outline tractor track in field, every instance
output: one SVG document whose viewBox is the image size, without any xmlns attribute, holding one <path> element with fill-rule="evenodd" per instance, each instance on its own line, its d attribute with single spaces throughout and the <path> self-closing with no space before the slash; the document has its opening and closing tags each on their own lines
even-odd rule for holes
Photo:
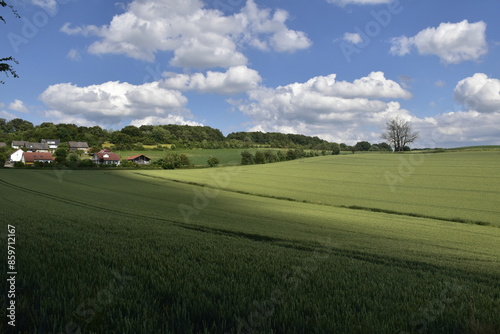
<svg viewBox="0 0 500 334">
<path fill-rule="evenodd" d="M 409 212 L 402 212 L 393 210 L 353 205 L 337 205 L 328 203 L 324 203 L 306 200 L 301 200 L 289 197 L 268 195 L 227 188 L 222 188 L 208 184 L 190 181 L 186 181 L 145 174 L 144 173 L 134 172 L 134 174 L 144 177 L 177 183 L 201 187 L 206 187 L 212 189 L 216 189 L 234 193 L 265 198 L 301 203 L 347 209 L 360 211 L 364 211 L 388 214 L 394 215 L 428 219 L 450 222 L 470 224 L 495 227 L 500 228 L 500 226 L 493 225 L 489 222 L 472 220 L 453 217 L 449 218 Z M 492 212 L 487 210 L 481 210 L 479 211 Z"/>
<path fill-rule="evenodd" d="M 138 219 L 142 219 L 146 216 L 132 213 L 128 213 L 121 211 L 95 205 L 66 198 L 39 191 L 27 188 L 10 183 L 4 180 L 0 179 L 0 183 L 6 186 L 14 189 L 32 194 L 38 196 L 51 199 L 56 201 L 65 203 L 79 207 L 95 210 L 103 212 L 117 214 L 122 216 L 138 218 Z M 162 218 L 154 217 L 147 217 L 147 218 L 156 220 L 165 221 L 171 223 L 179 223 L 176 221 Z"/>
<path fill-rule="evenodd" d="M 180 221 L 123 212 L 87 203 L 81 202 L 16 185 L 1 179 L 0 184 L 18 191 L 24 192 L 82 208 L 120 215 L 120 216 L 136 218 L 142 220 L 145 218 L 155 221 L 166 222 L 180 228 L 208 234 L 221 235 L 234 238 L 240 238 L 257 242 L 263 242 L 278 247 L 282 247 L 299 251 L 314 252 L 353 259 L 379 265 L 419 271 L 438 272 L 446 273 L 453 276 L 458 274 L 462 277 L 471 277 L 477 282 L 488 284 L 494 284 L 499 277 L 483 273 L 481 275 L 463 270 L 445 267 L 420 261 L 396 258 L 391 256 L 371 253 L 349 249 L 344 249 L 338 248 L 333 244 L 301 240 L 287 239 L 243 232 L 210 227 L 193 224 L 188 224 Z"/>
</svg>

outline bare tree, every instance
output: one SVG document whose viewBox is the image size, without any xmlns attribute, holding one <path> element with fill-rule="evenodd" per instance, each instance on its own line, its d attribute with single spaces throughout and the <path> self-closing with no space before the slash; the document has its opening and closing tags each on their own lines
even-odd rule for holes
<svg viewBox="0 0 500 334">
<path fill-rule="evenodd" d="M 400 118 L 397 117 L 392 119 L 386 123 L 386 132 L 383 133 L 381 137 L 390 143 L 394 146 L 395 151 L 403 151 L 403 149 L 407 144 L 411 143 L 418 138 L 419 133 L 412 131 L 411 123 Z"/>
</svg>

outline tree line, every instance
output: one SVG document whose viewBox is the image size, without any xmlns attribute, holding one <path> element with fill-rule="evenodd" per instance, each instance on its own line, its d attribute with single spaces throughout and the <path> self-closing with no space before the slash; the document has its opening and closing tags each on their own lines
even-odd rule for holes
<svg viewBox="0 0 500 334">
<path fill-rule="evenodd" d="M 130 125 L 115 131 L 102 128 L 98 126 L 89 127 L 72 124 L 57 124 L 46 122 L 36 125 L 26 120 L 18 118 L 8 121 L 0 117 L 0 142 L 5 142 L 9 144 L 13 141 L 22 140 L 32 142 L 38 142 L 42 139 L 58 139 L 62 142 L 75 141 L 85 141 L 92 147 L 101 147 L 104 142 L 112 142 L 115 150 L 129 150 L 146 145 L 170 144 L 175 148 L 205 148 L 210 149 L 233 148 L 260 148 L 264 147 L 287 148 L 293 149 L 297 148 L 332 151 L 338 146 L 342 150 L 350 150 L 349 145 L 332 143 L 317 137 L 293 134 L 251 132 L 237 132 L 224 136 L 220 130 L 207 126 L 169 125 L 145 125 L 138 127 Z"/>
</svg>

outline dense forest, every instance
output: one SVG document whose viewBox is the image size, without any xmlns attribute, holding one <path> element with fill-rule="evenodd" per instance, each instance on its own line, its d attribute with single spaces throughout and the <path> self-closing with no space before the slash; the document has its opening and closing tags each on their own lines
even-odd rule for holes
<svg viewBox="0 0 500 334">
<path fill-rule="evenodd" d="M 343 143 L 332 143 L 319 138 L 296 134 L 249 132 L 237 132 L 224 136 L 221 131 L 208 126 L 168 125 L 158 125 L 128 126 L 116 131 L 104 129 L 98 126 L 88 127 L 71 124 L 57 124 L 46 122 L 34 126 L 30 121 L 17 118 L 9 121 L 0 117 L 0 141 L 9 144 L 13 141 L 20 140 L 32 142 L 39 142 L 43 139 L 57 139 L 62 142 L 73 141 L 86 141 L 90 146 L 99 148 L 106 142 L 112 143 L 116 150 L 128 150 L 148 145 L 170 144 L 177 148 L 251 148 L 270 147 L 295 149 L 295 148 L 332 151 L 340 150 L 345 151 L 392 150 L 387 143 L 373 144 L 365 141 L 359 142 L 354 146 L 348 146 Z"/>
<path fill-rule="evenodd" d="M 317 137 L 310 137 L 302 135 L 274 133 L 248 132 L 231 133 L 226 138 L 220 130 L 205 126 L 169 125 L 144 125 L 139 127 L 127 126 L 117 131 L 103 129 L 99 126 L 87 127 L 70 124 L 57 124 L 45 122 L 35 126 L 31 122 L 20 119 L 15 119 L 8 121 L 0 118 L 0 141 L 9 143 L 15 140 L 21 140 L 39 143 L 41 139 L 58 139 L 62 142 L 69 141 L 83 141 L 88 142 L 90 146 L 99 146 L 106 142 L 110 142 L 122 149 L 130 149 L 134 145 L 140 144 L 145 145 L 172 144 L 180 148 L 245 148 L 257 146 L 268 146 L 286 148 L 294 148 L 299 147 L 309 149 L 331 149 L 332 144 Z"/>
</svg>

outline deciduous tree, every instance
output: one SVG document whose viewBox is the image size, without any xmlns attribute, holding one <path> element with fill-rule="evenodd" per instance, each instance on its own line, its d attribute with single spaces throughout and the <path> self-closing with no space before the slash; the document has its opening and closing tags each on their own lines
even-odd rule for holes
<svg viewBox="0 0 500 334">
<path fill-rule="evenodd" d="M 386 123 L 386 131 L 382 134 L 382 138 L 389 142 L 393 145 L 396 152 L 400 152 L 404 150 L 405 145 L 411 143 L 418 138 L 419 133 L 412 130 L 411 123 L 400 118 L 397 117 L 392 119 Z"/>
</svg>

